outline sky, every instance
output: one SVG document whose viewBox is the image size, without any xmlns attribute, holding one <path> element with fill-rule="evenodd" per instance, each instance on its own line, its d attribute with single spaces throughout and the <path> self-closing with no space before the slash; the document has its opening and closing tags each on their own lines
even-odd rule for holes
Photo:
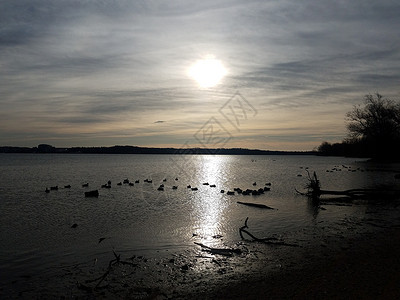
<svg viewBox="0 0 400 300">
<path fill-rule="evenodd" d="M 0 146 L 35 146 L 44 143 L 59 147 L 128 145 L 183 148 L 188 147 L 231 148 L 235 147 L 270 150 L 312 150 L 324 141 L 340 143 L 346 136 L 346 114 L 354 105 L 363 104 L 364 95 L 377 92 L 393 100 L 400 100 L 400 2 L 396 0 L 368 0 L 226 1 L 213 0 L 193 1 L 106 1 L 2 0 L 0 4 Z M 193 65 L 209 60 L 215 61 L 224 68 L 218 82 L 211 86 L 200 85 L 191 72 Z M 212 69 L 202 76 L 211 77 L 220 70 Z"/>
</svg>

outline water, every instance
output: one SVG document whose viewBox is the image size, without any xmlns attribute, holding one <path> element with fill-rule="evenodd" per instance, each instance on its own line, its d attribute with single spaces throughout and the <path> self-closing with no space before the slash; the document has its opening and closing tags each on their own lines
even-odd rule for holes
<svg viewBox="0 0 400 300">
<path fill-rule="evenodd" d="M 296 195 L 295 188 L 300 189 L 307 183 L 306 168 L 317 173 L 324 189 L 339 190 L 397 184 L 391 171 L 399 169 L 398 165 L 373 165 L 361 159 L 334 157 L 296 156 L 214 156 L 190 155 L 182 156 L 160 155 L 112 155 L 0 154 L 0 250 L 1 288 L 5 289 L 22 276 L 33 276 L 38 273 L 52 275 L 55 267 L 97 259 L 108 259 L 112 248 L 120 252 L 155 257 L 193 247 L 193 235 L 209 245 L 221 243 L 214 235 L 222 235 L 224 241 L 240 241 L 238 230 L 247 216 L 253 232 L 256 236 L 284 235 L 306 228 L 311 228 L 322 221 L 326 224 L 335 224 L 345 216 L 363 220 L 368 209 L 368 204 L 348 206 L 331 206 L 325 211 L 319 210 L 303 197 Z M 243 189 L 264 187 L 267 182 L 271 182 L 271 191 L 259 196 L 226 195 L 219 190 L 232 190 L 236 187 Z M 265 210 L 239 205 L 237 201 L 255 202 L 271 206 L 276 210 Z M 84 198 L 84 191 L 99 189 L 99 198 Z M 139 184 L 118 186 L 126 177 L 131 181 L 140 180 Z M 45 193 L 45 187 L 59 185 L 59 190 Z M 113 183 L 111 189 L 99 188 L 109 180 Z M 157 191 L 159 184 L 165 184 L 164 191 Z M 188 190 L 187 185 L 197 187 L 198 191 Z M 325 172 L 336 167 L 343 171 Z M 202 183 L 216 184 L 215 189 Z M 86 182 L 90 183 L 88 189 L 81 186 Z M 153 183 L 145 183 L 143 179 L 151 179 Z M 70 183 L 71 189 L 63 188 Z M 106 238 L 100 244 L 99 238 Z"/>
</svg>

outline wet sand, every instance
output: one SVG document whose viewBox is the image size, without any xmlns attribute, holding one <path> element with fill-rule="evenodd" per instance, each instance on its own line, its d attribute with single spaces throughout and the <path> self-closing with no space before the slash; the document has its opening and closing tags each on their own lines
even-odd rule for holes
<svg viewBox="0 0 400 300">
<path fill-rule="evenodd" d="M 389 229 L 374 236 L 369 236 L 364 240 L 358 240 L 349 248 L 345 247 L 339 251 L 332 252 L 328 249 L 315 253 L 302 264 L 294 265 L 275 272 L 260 271 L 260 274 L 233 284 L 228 283 L 211 292 L 198 296 L 198 298 L 219 299 L 400 299 L 400 229 Z"/>
<path fill-rule="evenodd" d="M 199 246 L 193 243 L 193 247 L 179 253 L 167 250 L 155 257 L 149 257 L 116 251 L 123 263 L 108 264 L 115 258 L 111 248 L 108 260 L 94 262 L 90 261 L 68 266 L 59 266 L 47 274 L 37 274 L 28 278 L 22 278 L 12 284 L 11 288 L 0 290 L 1 299 L 15 298 L 24 299 L 64 299 L 68 298 L 83 299 L 400 299 L 400 219 L 397 206 L 386 208 L 395 215 L 390 221 L 379 216 L 379 211 L 373 211 L 362 222 L 348 217 L 338 221 L 338 226 L 326 226 L 323 222 L 319 222 L 309 231 L 303 229 L 289 234 L 283 237 L 284 241 L 297 246 L 273 245 L 249 241 L 239 241 L 232 243 L 221 237 L 214 241 L 218 247 L 229 247 L 242 250 L 229 256 L 209 253 Z M 192 242 L 202 242 L 200 237 L 194 237 Z"/>
</svg>

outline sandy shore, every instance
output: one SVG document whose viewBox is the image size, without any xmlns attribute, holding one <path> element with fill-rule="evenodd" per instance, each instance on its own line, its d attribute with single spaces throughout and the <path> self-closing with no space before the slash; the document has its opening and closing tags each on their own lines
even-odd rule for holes
<svg viewBox="0 0 400 300">
<path fill-rule="evenodd" d="M 57 268 L 50 274 L 41 274 L 28 278 L 22 278 L 9 287 L 0 290 L 1 299 L 68 299 L 310 299 L 400 299 L 400 217 L 396 217 L 389 223 L 383 218 L 378 218 L 375 211 L 362 222 L 344 218 L 337 227 L 328 226 L 318 223 L 310 232 L 299 230 L 284 237 L 285 242 L 297 246 L 272 245 L 247 241 L 230 243 L 222 238 L 216 242 L 222 246 L 240 249 L 242 253 L 235 253 L 231 256 L 227 256 L 209 253 L 194 243 L 191 249 L 176 253 L 165 252 L 156 257 L 133 256 L 129 253 L 119 253 L 122 263 L 108 264 L 115 258 L 111 250 L 108 260 L 94 263 L 90 262 Z"/>
<path fill-rule="evenodd" d="M 315 253 L 302 264 L 296 264 L 291 267 L 284 268 L 280 271 L 269 272 L 260 270 L 260 273 L 235 284 L 226 284 L 202 295 L 198 295 L 198 298 L 219 299 L 400 299 L 400 229 L 388 229 L 375 236 L 369 236 L 364 240 L 355 241 L 350 248 L 344 247 L 339 251 L 332 252 L 327 249 Z"/>
</svg>

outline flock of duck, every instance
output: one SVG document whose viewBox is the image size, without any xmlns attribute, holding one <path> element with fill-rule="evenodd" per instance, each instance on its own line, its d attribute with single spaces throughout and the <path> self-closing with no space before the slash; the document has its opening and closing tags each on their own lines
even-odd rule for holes
<svg viewBox="0 0 400 300">
<path fill-rule="evenodd" d="M 220 193 L 225 193 L 228 195 L 235 195 L 235 193 L 245 195 L 260 195 L 267 191 L 270 191 L 271 182 L 267 182 L 264 186 L 257 189 L 242 189 L 237 187 L 232 190 L 225 191 L 224 189 L 220 189 Z M 140 183 L 140 180 L 136 180 L 132 182 L 127 178 L 120 182 L 117 183 L 118 186 L 125 185 L 133 186 Z M 85 191 L 85 197 L 99 197 L 99 190 L 93 190 L 91 191 Z M 111 189 L 111 181 L 109 180 L 106 184 L 102 184 L 100 188 Z M 57 190 L 60 188 L 57 186 L 51 186 L 50 189 L 46 187 L 45 192 L 48 193 L 53 190 Z M 198 188 L 187 184 L 187 189 L 194 191 L 198 191 Z M 159 191 L 164 191 L 166 187 L 162 182 L 157 189 Z M 208 186 L 212 188 L 216 188 L 216 184 L 209 184 L 208 182 L 204 182 L 203 185 Z M 152 183 L 152 179 L 144 179 L 143 182 L 148 183 Z M 89 183 L 84 183 L 81 187 L 89 187 Z M 173 185 L 172 188 L 174 190 L 178 189 L 178 185 Z M 65 185 L 64 188 L 67 189 L 71 188 L 71 185 Z M 253 182 L 253 186 L 257 186 L 257 182 Z M 163 179 L 163 183 L 167 181 L 167 179 Z M 178 178 L 175 178 L 175 181 L 178 181 Z"/>
<path fill-rule="evenodd" d="M 356 171 L 364 172 L 364 170 L 359 167 L 355 169 L 350 166 L 347 166 L 344 165 L 340 166 L 336 166 L 333 168 L 329 170 L 326 170 L 326 172 L 328 172 L 332 173 L 336 171 L 337 172 L 339 172 L 343 170 L 346 170 L 350 172 L 358 172 Z"/>
</svg>

